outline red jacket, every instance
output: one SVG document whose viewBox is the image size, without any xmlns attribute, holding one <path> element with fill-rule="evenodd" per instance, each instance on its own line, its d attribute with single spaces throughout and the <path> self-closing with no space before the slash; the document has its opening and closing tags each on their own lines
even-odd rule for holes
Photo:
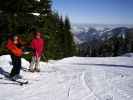
<svg viewBox="0 0 133 100">
<path fill-rule="evenodd" d="M 42 54 L 44 49 L 45 42 L 42 38 L 36 39 L 38 38 L 34 38 L 32 41 L 31 45 L 34 50 L 35 50 L 34 55 L 34 56 L 39 57 L 41 57 Z"/>
<path fill-rule="evenodd" d="M 22 56 L 23 52 L 22 53 L 22 49 L 18 48 L 13 42 L 13 41 L 9 39 L 6 46 L 7 48 L 10 52 L 12 54 L 18 57 Z"/>
</svg>

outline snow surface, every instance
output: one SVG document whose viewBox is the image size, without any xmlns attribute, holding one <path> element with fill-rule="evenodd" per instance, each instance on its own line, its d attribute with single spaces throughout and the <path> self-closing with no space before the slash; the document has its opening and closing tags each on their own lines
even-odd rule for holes
<svg viewBox="0 0 133 100">
<path fill-rule="evenodd" d="M 14 84 L 11 81 L 0 79 L 0 100 L 133 100 L 133 57 L 106 57 L 100 58 L 92 57 L 94 58 L 88 57 L 89 58 L 77 57 L 69 57 L 71 58 L 66 58 L 57 61 L 51 60 L 47 63 L 43 62 L 40 62 L 41 73 L 36 73 L 24 72 L 22 69 L 21 73 L 25 79 L 29 80 L 29 84 L 27 85 L 22 86 Z M 0 77 L 1 77 L 10 71 L 12 67 L 10 64 L 11 60 L 9 55 L 3 55 L 5 56 L 0 56 Z M 28 68 L 29 64 L 29 62 L 23 59 L 22 60 L 22 65 L 24 68 Z"/>
</svg>

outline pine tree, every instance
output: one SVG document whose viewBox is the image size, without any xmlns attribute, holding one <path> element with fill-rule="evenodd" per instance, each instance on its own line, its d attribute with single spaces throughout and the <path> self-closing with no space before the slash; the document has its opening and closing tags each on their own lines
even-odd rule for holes
<svg viewBox="0 0 133 100">
<path fill-rule="evenodd" d="M 76 51 L 76 49 L 73 37 L 71 30 L 71 27 L 70 22 L 68 17 L 66 16 L 64 23 L 64 29 L 65 27 L 64 31 L 65 29 L 64 34 L 64 41 L 65 45 L 64 43 L 65 48 L 64 46 L 65 50 L 65 55 L 64 56 L 66 57 L 73 56 Z"/>
<path fill-rule="evenodd" d="M 5 23 L 7 23 L 6 30 L 2 30 L 5 32 L 13 32 L 17 33 L 22 32 L 20 33 L 28 32 L 34 23 L 37 23 L 35 22 L 36 20 L 36 16 L 33 15 L 32 12 L 33 14 L 36 8 L 36 5 L 34 5 L 38 2 L 34 0 L 9 0 L 11 1 L 7 0 L 1 0 L 0 7 L 0 11 L 3 13 L 1 13 L 4 17 L 5 15 L 5 21 L 6 19 Z"/>
<path fill-rule="evenodd" d="M 125 40 L 127 49 L 128 49 L 128 52 L 133 52 L 133 29 L 130 29 L 126 36 Z"/>
</svg>

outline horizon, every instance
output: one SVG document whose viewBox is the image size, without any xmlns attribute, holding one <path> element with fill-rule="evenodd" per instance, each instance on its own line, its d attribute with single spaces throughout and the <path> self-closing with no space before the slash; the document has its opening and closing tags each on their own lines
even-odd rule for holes
<svg viewBox="0 0 133 100">
<path fill-rule="evenodd" d="M 113 24 L 103 23 L 70 23 L 73 25 L 81 25 L 79 24 L 84 25 L 126 25 L 133 26 L 133 24 L 121 24 L 113 23 L 115 24 L 111 23 Z"/>
<path fill-rule="evenodd" d="M 133 25 L 133 15 L 132 10 L 133 12 L 133 5 L 132 7 L 133 1 L 133 0 L 102 0 L 102 2 L 98 0 L 78 0 L 78 3 L 77 0 L 70 0 L 64 1 L 66 0 L 54 0 L 53 3 L 52 9 L 60 13 L 58 14 L 64 17 L 67 16 L 68 16 L 72 24 L 78 23 L 79 24 L 85 23 L 90 24 L 110 24 L 117 25 L 115 24 L 124 25 Z"/>
</svg>

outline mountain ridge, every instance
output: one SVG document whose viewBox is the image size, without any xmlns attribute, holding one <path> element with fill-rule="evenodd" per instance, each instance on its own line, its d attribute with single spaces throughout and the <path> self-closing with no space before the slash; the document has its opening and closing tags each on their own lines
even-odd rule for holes
<svg viewBox="0 0 133 100">
<path fill-rule="evenodd" d="M 86 25 L 82 25 L 78 24 L 76 25 L 72 25 L 72 32 L 75 40 L 76 37 L 77 40 L 74 41 L 77 43 L 75 44 L 79 44 L 87 42 L 92 41 L 92 39 L 104 40 L 107 36 L 108 38 L 114 36 L 114 35 L 118 36 L 123 35 L 123 36 L 131 30 L 133 30 L 133 25 L 103 25 L 97 24 L 99 25 L 95 24 L 97 25 L 88 25 L 90 24 Z M 79 41 L 81 42 L 78 42 Z"/>
</svg>

